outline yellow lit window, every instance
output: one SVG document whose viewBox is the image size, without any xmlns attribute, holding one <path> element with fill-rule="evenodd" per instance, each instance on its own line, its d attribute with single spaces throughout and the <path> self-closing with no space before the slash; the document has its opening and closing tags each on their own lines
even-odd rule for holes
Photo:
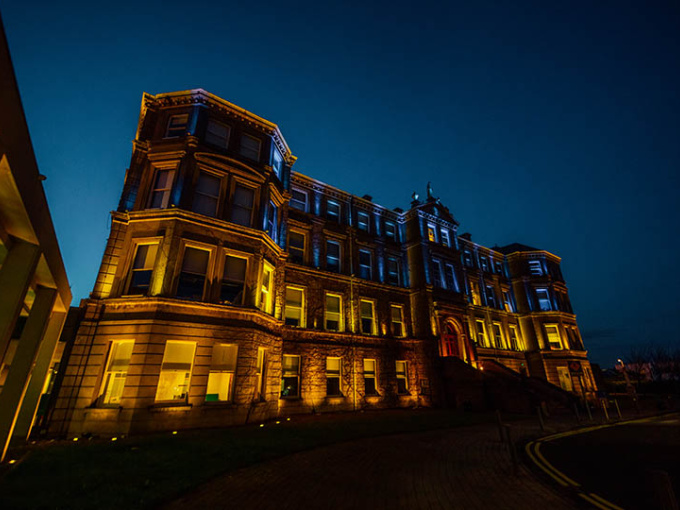
<svg viewBox="0 0 680 510">
<path fill-rule="evenodd" d="M 281 397 L 298 397 L 299 395 L 300 356 L 294 355 L 283 355 L 282 360 L 282 376 Z"/>
<path fill-rule="evenodd" d="M 342 314 L 342 298 L 340 295 L 326 294 L 325 301 L 325 315 L 324 320 L 326 331 L 343 331 Z"/>
<path fill-rule="evenodd" d="M 215 344 L 213 348 L 211 366 L 208 379 L 206 395 L 206 401 L 230 401 L 232 398 L 236 365 L 237 361 L 237 345 Z"/>
<path fill-rule="evenodd" d="M 295 287 L 286 287 L 285 323 L 287 325 L 301 327 L 305 327 L 304 306 L 304 289 Z"/>
<path fill-rule="evenodd" d="M 102 400 L 103 404 L 119 404 L 121 400 L 130 361 L 134 344 L 132 340 L 112 342 L 102 389 Z"/>
<path fill-rule="evenodd" d="M 377 364 L 375 359 L 364 359 L 363 363 L 364 365 L 364 372 L 365 394 L 368 395 L 378 395 L 377 386 Z"/>
<path fill-rule="evenodd" d="M 397 390 L 399 394 L 407 394 L 409 386 L 408 382 L 408 378 L 407 361 L 396 361 Z"/>
<path fill-rule="evenodd" d="M 486 335 L 485 325 L 482 320 L 477 320 L 476 323 L 477 342 L 479 346 L 484 347 L 488 346 Z"/>
<path fill-rule="evenodd" d="M 258 348 L 258 354 L 256 364 L 256 385 L 255 400 L 264 400 L 266 395 L 266 350 L 263 348 Z"/>
<path fill-rule="evenodd" d="M 273 290 L 274 268 L 272 265 L 265 261 L 264 262 L 260 298 L 260 309 L 269 314 L 273 314 L 274 295 Z"/>
<path fill-rule="evenodd" d="M 375 317 L 374 302 L 367 300 L 360 300 L 361 324 L 361 333 L 368 335 L 375 335 L 376 333 Z"/>
<path fill-rule="evenodd" d="M 132 267 L 131 271 L 128 294 L 135 295 L 147 295 L 149 288 L 152 274 L 157 254 L 158 244 L 141 244 L 137 245 Z"/>
<path fill-rule="evenodd" d="M 550 349 L 555 350 L 560 350 L 564 348 L 562 342 L 560 333 L 557 325 L 546 325 L 545 328 L 547 338 Z"/>
<path fill-rule="evenodd" d="M 195 342 L 173 341 L 168 341 L 166 345 L 162 363 L 160 376 L 156 396 L 156 401 L 185 401 L 188 396 L 191 372 L 193 363 L 195 348 Z"/>
</svg>

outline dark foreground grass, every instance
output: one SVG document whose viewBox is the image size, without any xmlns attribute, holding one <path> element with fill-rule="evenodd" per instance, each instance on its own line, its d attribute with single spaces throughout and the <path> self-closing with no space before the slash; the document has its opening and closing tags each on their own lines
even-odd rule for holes
<svg viewBox="0 0 680 510">
<path fill-rule="evenodd" d="M 270 459 L 325 445 L 374 436 L 423 431 L 489 422 L 493 417 L 483 414 L 469 414 L 448 410 L 415 409 L 298 417 L 287 421 L 239 427 L 121 438 L 116 441 L 87 441 L 50 443 L 35 445 L 26 451 L 14 450 L 14 456 L 23 455 L 22 459 L 5 471 L 0 479 L 0 509 L 124 509 L 153 508 L 223 473 Z"/>
</svg>

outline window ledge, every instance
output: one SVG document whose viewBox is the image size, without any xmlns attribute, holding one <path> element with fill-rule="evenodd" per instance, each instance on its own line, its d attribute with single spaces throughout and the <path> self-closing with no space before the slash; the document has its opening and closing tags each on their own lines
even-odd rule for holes
<svg viewBox="0 0 680 510">
<path fill-rule="evenodd" d="M 329 401 L 346 400 L 347 398 L 347 396 L 343 395 L 327 395 L 325 398 L 326 402 L 327 401 L 331 400 Z"/>
<path fill-rule="evenodd" d="M 279 399 L 281 400 L 290 401 L 294 401 L 301 400 L 303 399 L 299 396 L 280 396 Z"/>
<path fill-rule="evenodd" d="M 149 406 L 149 411 L 166 412 L 171 412 L 175 411 L 180 412 L 185 411 L 189 411 L 193 408 L 193 404 L 188 403 L 184 402 L 179 403 L 167 402 L 162 402 L 158 403 L 155 403 Z"/>
<path fill-rule="evenodd" d="M 233 408 L 237 407 L 235 403 L 232 401 L 204 401 L 202 407 L 210 409 L 211 408 Z"/>
</svg>

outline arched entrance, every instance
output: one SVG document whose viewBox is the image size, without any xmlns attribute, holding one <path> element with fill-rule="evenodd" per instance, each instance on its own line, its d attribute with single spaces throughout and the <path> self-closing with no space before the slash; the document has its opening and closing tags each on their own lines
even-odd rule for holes
<svg viewBox="0 0 680 510">
<path fill-rule="evenodd" d="M 446 321 L 442 329 L 442 333 L 440 343 L 440 355 L 444 357 L 456 357 L 468 363 L 472 361 L 472 352 L 468 342 L 459 325 L 453 321 Z"/>
</svg>

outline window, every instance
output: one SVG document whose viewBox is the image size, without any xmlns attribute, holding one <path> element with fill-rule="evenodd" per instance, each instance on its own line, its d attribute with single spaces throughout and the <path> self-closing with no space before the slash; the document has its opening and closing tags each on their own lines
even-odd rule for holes
<svg viewBox="0 0 680 510">
<path fill-rule="evenodd" d="M 480 265 L 483 271 L 488 271 L 489 269 L 488 259 L 484 256 L 480 257 Z"/>
<path fill-rule="evenodd" d="M 176 170 L 160 169 L 156 171 L 154 184 L 151 192 L 149 206 L 151 208 L 167 208 L 169 203 L 175 171 Z"/>
<path fill-rule="evenodd" d="M 180 114 L 178 115 L 173 115 L 169 118 L 166 131 L 165 138 L 170 138 L 183 136 L 186 132 L 188 122 L 189 114 Z"/>
<path fill-rule="evenodd" d="M 508 312 L 514 312 L 514 308 L 512 302 L 511 296 L 509 291 L 503 291 L 503 293 L 504 309 Z"/>
<path fill-rule="evenodd" d="M 226 255 L 225 260 L 224 269 L 220 292 L 220 301 L 237 305 L 243 305 L 244 290 L 247 267 L 247 259 L 230 255 Z"/>
<path fill-rule="evenodd" d="M 258 161 L 260 157 L 261 140 L 255 137 L 246 134 L 242 134 L 240 142 L 240 154 L 254 161 Z"/>
<path fill-rule="evenodd" d="M 374 335 L 376 334 L 374 306 L 374 302 L 366 300 L 360 300 L 360 307 L 361 329 L 361 333 L 368 335 Z"/>
<path fill-rule="evenodd" d="M 265 399 L 266 391 L 266 350 L 262 347 L 258 348 L 258 353 L 256 363 L 256 385 L 254 398 L 261 401 Z"/>
<path fill-rule="evenodd" d="M 278 148 L 274 148 L 272 158 L 272 167 L 276 175 L 280 178 L 283 166 L 283 157 Z"/>
<path fill-rule="evenodd" d="M 454 268 L 452 264 L 445 264 L 445 278 L 446 288 L 450 290 L 458 290 L 458 286 L 456 281 L 455 272 Z"/>
<path fill-rule="evenodd" d="M 500 323 L 493 323 L 492 328 L 494 336 L 494 340 L 495 348 L 500 349 L 505 349 L 503 338 L 501 327 Z"/>
<path fill-rule="evenodd" d="M 285 318 L 285 324 L 292 326 L 305 327 L 304 306 L 304 289 L 295 287 L 286 287 Z"/>
<path fill-rule="evenodd" d="M 300 264 L 304 264 L 305 244 L 305 234 L 293 231 L 292 231 L 289 233 L 288 244 L 289 260 L 294 263 Z"/>
<path fill-rule="evenodd" d="M 481 305 L 481 297 L 480 293 L 479 284 L 478 283 L 474 281 L 470 281 L 470 288 L 472 303 L 474 305 Z"/>
<path fill-rule="evenodd" d="M 372 253 L 367 250 L 359 250 L 359 277 L 368 280 L 372 279 Z"/>
<path fill-rule="evenodd" d="M 494 308 L 496 307 L 495 296 L 493 286 L 486 286 L 486 296 L 487 306 Z"/>
<path fill-rule="evenodd" d="M 192 210 L 197 213 L 213 217 L 216 216 L 220 194 L 221 183 L 221 179 L 215 176 L 205 172 L 201 172 L 197 181 L 192 206 Z"/>
<path fill-rule="evenodd" d="M 176 294 L 177 297 L 195 300 L 202 300 L 207 270 L 210 255 L 210 251 L 190 247 L 186 247 L 184 253 Z"/>
<path fill-rule="evenodd" d="M 431 224 L 428 224 L 427 229 L 428 240 L 431 242 L 436 242 L 436 229 L 435 225 Z"/>
<path fill-rule="evenodd" d="M 325 299 L 325 311 L 324 316 L 325 330 L 330 331 L 342 331 L 342 298 L 340 295 L 326 294 Z"/>
<path fill-rule="evenodd" d="M 290 207 L 297 209 L 304 212 L 307 212 L 307 193 L 296 189 L 292 189 L 292 195 L 290 201 Z"/>
<path fill-rule="evenodd" d="M 368 214 L 364 212 L 361 211 L 357 212 L 357 226 L 359 230 L 362 230 L 368 232 L 369 230 L 369 220 L 370 222 L 369 214 Z"/>
<path fill-rule="evenodd" d="M 397 231 L 395 223 L 385 221 L 385 236 L 389 239 L 394 240 L 392 241 L 397 241 Z"/>
<path fill-rule="evenodd" d="M 188 396 L 190 379 L 195 349 L 195 342 L 173 341 L 167 341 L 161 367 L 160 376 L 155 401 L 186 401 Z"/>
<path fill-rule="evenodd" d="M 207 402 L 222 401 L 231 401 L 233 393 L 235 372 L 237 361 L 237 345 L 215 344 L 213 347 L 211 365 L 207 385 L 207 390 L 205 399 Z"/>
<path fill-rule="evenodd" d="M 551 311 L 551 305 L 548 290 L 543 288 L 538 288 L 540 289 L 536 289 L 536 296 L 538 303 L 539 309 L 542 311 Z"/>
<path fill-rule="evenodd" d="M 394 257 L 387 257 L 387 282 L 391 285 L 400 286 L 400 264 L 398 259 Z"/>
<path fill-rule="evenodd" d="M 342 396 L 341 387 L 341 372 L 342 358 L 338 358 L 328 357 L 326 360 L 326 370 L 327 392 L 327 396 Z"/>
<path fill-rule="evenodd" d="M 329 240 L 326 244 L 326 270 L 338 273 L 340 272 L 340 245 L 338 242 Z"/>
<path fill-rule="evenodd" d="M 292 355 L 283 355 L 282 360 L 282 374 L 281 397 L 299 397 L 299 384 L 300 362 L 300 356 Z"/>
<path fill-rule="evenodd" d="M 468 251 L 464 251 L 463 258 L 465 266 L 470 267 L 474 266 L 473 265 L 473 262 L 471 253 Z"/>
<path fill-rule="evenodd" d="M 270 201 L 269 206 L 267 213 L 265 230 L 271 239 L 276 243 L 278 239 L 277 231 L 278 215 L 278 208 L 274 203 Z"/>
<path fill-rule="evenodd" d="M 482 320 L 476 320 L 476 327 L 477 341 L 478 345 L 484 347 L 488 346 L 486 334 L 485 325 Z"/>
<path fill-rule="evenodd" d="M 150 283 L 158 248 L 158 244 L 138 244 L 132 266 L 128 294 L 137 295 L 147 295 L 149 289 Z"/>
<path fill-rule="evenodd" d="M 510 345 L 509 347 L 513 350 L 520 350 L 520 346 L 518 334 L 517 330 L 517 326 L 513 325 L 509 325 L 509 337 Z"/>
<path fill-rule="evenodd" d="M 326 213 L 327 219 L 340 223 L 340 207 L 339 203 L 329 200 L 327 202 L 327 208 Z"/>
<path fill-rule="evenodd" d="M 120 404 L 130 361 L 134 345 L 134 341 L 130 340 L 112 342 L 102 388 L 101 400 L 103 404 Z"/>
<path fill-rule="evenodd" d="M 409 385 L 408 384 L 407 361 L 396 361 L 397 390 L 398 394 L 407 394 Z"/>
<path fill-rule="evenodd" d="M 503 274 L 502 263 L 498 261 L 495 264 L 496 269 L 496 273 L 501 274 Z"/>
<path fill-rule="evenodd" d="M 237 184 L 235 187 L 232 201 L 231 222 L 244 226 L 250 227 L 252 224 L 252 214 L 254 202 L 254 189 L 245 187 Z"/>
<path fill-rule="evenodd" d="M 542 267 L 541 262 L 540 260 L 531 260 L 528 262 L 529 266 L 530 274 L 536 276 L 541 276 L 543 275 L 543 271 Z"/>
<path fill-rule="evenodd" d="M 557 373 L 561 388 L 566 391 L 573 391 L 573 385 L 571 376 L 568 367 L 557 367 Z"/>
<path fill-rule="evenodd" d="M 450 242 L 449 231 L 446 229 L 443 228 L 440 230 L 441 242 L 444 246 L 450 247 Z"/>
<path fill-rule="evenodd" d="M 378 395 L 377 386 L 377 365 L 376 360 L 372 359 L 364 359 L 363 363 L 364 367 L 364 373 L 365 393 L 367 396 L 374 395 Z"/>
<path fill-rule="evenodd" d="M 396 305 L 392 304 L 390 308 L 391 308 L 391 318 L 392 332 L 394 336 L 399 337 L 405 337 L 405 330 L 403 322 L 403 307 L 400 305 Z"/>
<path fill-rule="evenodd" d="M 227 148 L 230 134 L 230 127 L 214 120 L 209 120 L 206 131 L 206 142 L 222 148 Z"/>
<path fill-rule="evenodd" d="M 545 329 L 548 342 L 549 348 L 553 350 L 559 350 L 563 349 L 563 346 L 560 333 L 557 325 L 546 325 Z"/>
<path fill-rule="evenodd" d="M 263 265 L 263 271 L 260 295 L 260 309 L 266 313 L 272 314 L 274 297 L 273 290 L 273 277 L 274 267 L 264 260 Z"/>
<path fill-rule="evenodd" d="M 443 286 L 442 273 L 441 262 L 437 260 L 432 260 L 432 273 L 433 285 L 438 288 L 444 287 Z"/>
</svg>

